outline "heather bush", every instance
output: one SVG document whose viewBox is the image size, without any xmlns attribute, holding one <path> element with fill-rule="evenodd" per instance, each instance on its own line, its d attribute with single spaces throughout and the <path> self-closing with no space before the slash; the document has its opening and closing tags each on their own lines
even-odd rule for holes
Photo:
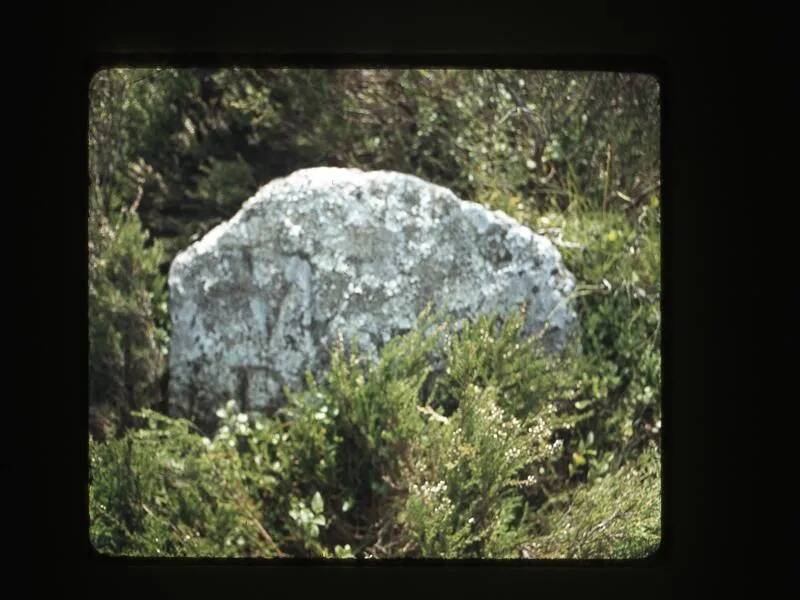
<svg viewBox="0 0 800 600">
<path fill-rule="evenodd" d="M 536 410 L 516 407 L 518 418 L 493 384 L 451 378 L 432 386 L 458 402 L 449 415 L 430 402 L 435 395 L 425 385 L 435 363 L 449 365 L 454 356 L 469 372 L 480 372 L 479 359 L 465 360 L 473 329 L 454 333 L 425 314 L 416 329 L 387 343 L 376 362 L 364 360 L 354 348 L 334 347 L 329 372 L 317 382 L 310 377 L 306 389 L 289 394 L 287 404 L 271 415 L 240 413 L 233 401 L 218 410 L 219 425 L 210 439 L 187 423 L 148 411 L 141 414 L 148 425 L 128 431 L 121 439 L 92 443 L 92 536 L 96 547 L 103 552 L 170 555 L 197 552 L 231 555 L 342 557 L 350 552 L 379 557 L 410 556 L 453 556 L 498 557 L 518 556 L 525 530 L 525 513 L 533 502 L 524 491 L 536 485 L 539 470 L 559 457 L 563 447 L 555 432 L 565 422 L 547 397 Z M 521 336 L 519 317 L 505 325 L 489 317 L 480 322 L 489 330 L 505 332 L 498 352 L 521 346 L 533 349 Z M 536 372 L 521 372 L 516 385 L 530 387 L 537 377 Z M 168 541 L 178 532 L 190 536 L 185 541 Z"/>
<path fill-rule="evenodd" d="M 483 388 L 471 384 L 459 391 L 460 401 L 457 409 L 448 417 L 431 415 L 408 468 L 409 492 L 398 520 L 403 526 L 402 536 L 410 541 L 405 551 L 428 557 L 447 558 L 513 558 L 519 556 L 519 545 L 524 535 L 525 499 L 519 489 L 535 484 L 537 467 L 559 452 L 562 446 L 559 439 L 550 445 L 552 433 L 547 412 L 522 420 L 506 413 L 498 404 L 496 387 Z"/>
<path fill-rule="evenodd" d="M 95 549 L 104 554 L 140 556 L 276 556 L 277 548 L 262 532 L 257 504 L 250 493 L 241 459 L 236 449 L 225 443 L 225 438 L 219 436 L 212 442 L 193 431 L 190 422 L 169 418 L 149 410 L 137 414 L 145 420 L 145 427 L 128 431 L 124 437 L 104 442 L 90 441 L 90 498 L 91 540 Z"/>
<path fill-rule="evenodd" d="M 537 537 L 523 547 L 525 555 L 531 558 L 608 559 L 630 559 L 647 557 L 657 550 L 661 541 L 661 469 L 660 454 L 655 444 L 650 444 L 635 460 L 589 484 L 583 484 L 570 494 L 570 501 L 566 506 L 559 504 L 549 509 L 551 519 L 548 533 Z"/>
<path fill-rule="evenodd" d="M 558 539 L 554 508 L 572 493 L 564 466 L 569 464 L 573 435 L 585 422 L 575 410 L 577 371 L 564 370 L 567 363 L 577 370 L 584 364 L 574 348 L 560 355 L 548 355 L 521 333 L 522 315 L 502 321 L 487 316 L 459 331 L 424 314 L 416 329 L 390 340 L 373 363 L 342 343 L 332 349 L 330 369 L 318 382 L 309 376 L 305 389 L 288 393 L 288 402 L 272 415 L 240 413 L 233 400 L 219 410 L 216 433 L 207 439 L 189 423 L 148 411 L 141 414 L 148 424 L 107 443 L 91 441 L 91 512 L 93 541 L 97 550 L 114 554 L 201 555 L 238 556 L 508 558 L 530 556 L 531 539 Z M 513 352 L 524 357 L 499 373 L 487 368 L 495 351 L 501 357 Z M 482 340 L 487 353 L 477 352 L 476 340 Z M 528 396 L 539 390 L 537 402 Z"/>
</svg>

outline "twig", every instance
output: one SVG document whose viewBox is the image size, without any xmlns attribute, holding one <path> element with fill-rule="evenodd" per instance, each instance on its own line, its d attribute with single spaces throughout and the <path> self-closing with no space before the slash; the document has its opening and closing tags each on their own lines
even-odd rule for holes
<svg viewBox="0 0 800 600">
<path fill-rule="evenodd" d="M 418 411 L 429 416 L 433 419 L 440 422 L 444 423 L 448 423 L 449 419 L 438 413 L 428 406 L 417 406 Z"/>
<path fill-rule="evenodd" d="M 280 557 L 285 557 L 286 555 L 281 551 L 279 547 L 271 537 L 259 520 L 254 517 L 250 515 L 250 519 L 256 526 L 258 530 L 261 535 L 270 545 L 274 547 L 276 554 Z"/>
<path fill-rule="evenodd" d="M 637 207 L 648 194 L 660 188 L 660 181 L 657 181 L 656 183 L 650 186 L 640 193 L 634 198 L 630 204 L 629 208 L 634 209 Z"/>
<path fill-rule="evenodd" d="M 157 518 L 156 516 L 146 504 L 142 502 L 141 505 L 147 514 L 153 518 Z M 176 533 L 180 537 L 182 533 L 171 521 L 167 521 L 168 524 L 175 534 Z"/>
<path fill-rule="evenodd" d="M 587 531 L 582 534 L 578 543 L 582 543 L 587 540 L 589 536 L 597 532 L 600 532 L 607 528 L 610 523 L 619 517 L 624 515 L 629 511 L 623 511 L 617 510 L 610 517 L 596 525 Z M 574 548 L 575 544 L 572 545 Z"/>
<path fill-rule="evenodd" d="M 602 210 L 605 215 L 607 211 L 610 189 L 612 162 L 612 147 L 609 141 L 607 148 L 607 154 L 605 178 L 603 201 Z"/>
<path fill-rule="evenodd" d="M 531 127 L 537 147 L 542 145 L 541 138 L 545 137 L 538 124 L 533 117 L 531 111 L 522 99 L 516 92 L 511 82 L 502 76 L 496 71 L 492 71 L 495 78 L 495 85 L 498 79 L 504 86 L 513 100 L 520 110 Z"/>
<path fill-rule="evenodd" d="M 260 521 L 253 513 L 247 505 L 246 498 L 242 495 L 241 491 L 234 492 L 233 497 L 242 511 L 255 526 L 261 536 L 273 547 L 276 552 L 277 556 L 282 557 L 286 556 L 272 538 L 263 526 Z"/>
</svg>

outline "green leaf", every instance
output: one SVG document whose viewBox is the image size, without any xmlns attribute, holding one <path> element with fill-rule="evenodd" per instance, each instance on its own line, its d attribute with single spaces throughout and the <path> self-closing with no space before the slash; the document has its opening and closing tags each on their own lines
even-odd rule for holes
<svg viewBox="0 0 800 600">
<path fill-rule="evenodd" d="M 352 550 L 349 544 L 345 544 L 344 546 L 336 545 L 334 550 L 336 558 L 355 558 L 352 552 Z"/>
<path fill-rule="evenodd" d="M 314 495 L 311 502 L 311 507 L 314 512 L 318 514 L 323 512 L 324 507 L 323 500 L 318 490 Z"/>
</svg>

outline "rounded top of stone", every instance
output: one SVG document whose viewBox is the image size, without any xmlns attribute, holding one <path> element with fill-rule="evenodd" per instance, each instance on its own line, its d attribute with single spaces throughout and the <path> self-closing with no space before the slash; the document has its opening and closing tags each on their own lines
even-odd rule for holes
<svg viewBox="0 0 800 600">
<path fill-rule="evenodd" d="M 250 211 L 256 209 L 263 203 L 278 201 L 294 202 L 308 198 L 322 199 L 318 192 L 324 191 L 327 199 L 335 202 L 335 197 L 329 194 L 332 189 L 347 187 L 366 188 L 368 197 L 385 197 L 390 194 L 399 186 L 425 189 L 440 202 L 458 206 L 479 233 L 483 233 L 493 225 L 508 229 L 529 230 L 501 210 L 492 210 L 478 203 L 459 198 L 448 188 L 423 179 L 415 175 L 389 170 L 379 170 L 365 171 L 355 168 L 321 166 L 300 169 L 264 184 L 253 196 L 244 202 L 239 212 L 228 221 L 217 226 L 187 249 L 197 253 L 202 253 L 213 247 L 219 239 Z M 527 237 L 525 232 L 516 231 L 515 233 Z M 420 196 L 412 196 L 416 200 L 421 200 Z"/>
</svg>

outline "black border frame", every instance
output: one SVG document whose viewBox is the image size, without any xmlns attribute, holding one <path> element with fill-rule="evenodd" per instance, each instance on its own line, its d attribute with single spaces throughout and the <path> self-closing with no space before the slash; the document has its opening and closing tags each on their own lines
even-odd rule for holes
<svg viewBox="0 0 800 600">
<path fill-rule="evenodd" d="M 349 54 L 332 55 L 287 53 L 264 55 L 247 53 L 226 55 L 194 53 L 189 57 L 156 54 L 150 55 L 104 53 L 92 57 L 84 74 L 87 89 L 92 76 L 100 69 L 111 67 L 226 67 L 355 68 L 383 67 L 392 68 L 518 68 L 575 71 L 610 71 L 634 73 L 654 77 L 660 87 L 661 115 L 662 198 L 669 198 L 670 186 L 669 178 L 665 178 L 663 165 L 664 149 L 670 142 L 664 126 L 664 101 L 668 69 L 663 62 L 653 57 L 595 56 L 579 55 L 548 58 L 528 55 L 499 57 L 491 54 L 464 55 L 438 54 L 377 55 Z M 667 466 L 672 445 L 668 397 L 665 393 L 670 376 L 669 335 L 662 335 L 662 363 L 662 540 L 656 551 L 645 558 L 633 559 L 367 559 L 346 560 L 326 559 L 290 559 L 117 557 L 100 554 L 91 545 L 88 538 L 88 478 L 87 486 L 85 523 L 90 566 L 100 568 L 125 566 L 150 568 L 192 566 L 283 568 L 375 569 L 420 568 L 445 568 L 458 570 L 465 567 L 515 569 L 616 568 L 629 570 L 664 567 L 671 550 L 669 489 L 671 480 Z M 671 287 L 664 259 L 670 249 L 666 241 L 662 215 L 661 242 L 662 289 L 661 315 L 663 332 L 671 329 L 671 315 L 663 309 L 669 302 Z M 662 202 L 662 211 L 669 212 L 671 202 Z"/>
<path fill-rule="evenodd" d="M 290 54 L 265 56 L 250 54 L 237 54 L 224 57 L 198 54 L 187 60 L 157 56 L 140 57 L 134 54 L 105 54 L 93 58 L 85 74 L 87 85 L 97 71 L 109 67 L 205 67 L 214 66 L 316 68 L 365 68 L 387 66 L 394 69 L 415 68 L 527 68 L 535 70 L 531 63 L 549 64 L 548 70 L 581 71 L 612 71 L 633 73 L 652 77 L 658 82 L 661 99 L 660 129 L 661 155 L 664 156 L 664 95 L 666 72 L 664 64 L 650 57 L 642 57 L 632 60 L 621 57 L 563 57 L 556 61 L 540 60 L 535 57 L 501 58 L 487 54 L 466 57 L 434 55 L 416 56 L 411 55 L 369 56 L 351 54 L 334 56 Z M 123 563 L 140 566 L 175 565 L 235 565 L 287 567 L 361 567 L 370 568 L 410 566 L 484 567 L 488 566 L 516 568 L 610 567 L 640 568 L 664 565 L 664 557 L 670 553 L 671 537 L 669 533 L 669 501 L 665 502 L 668 476 L 662 475 L 662 534 L 660 546 L 647 557 L 635 559 L 360 559 L 353 560 L 323 559 L 287 559 L 117 557 L 100 554 L 89 544 L 89 556 L 100 565 L 116 565 Z M 661 437 L 662 473 L 666 473 L 663 457 L 669 453 L 672 445 L 668 403 L 664 391 L 669 380 L 669 356 L 665 359 L 666 336 L 662 336 L 661 352 L 662 368 L 662 433 Z M 664 332 L 671 326 L 671 315 L 664 310 L 664 297 L 669 297 L 671 280 L 664 275 L 670 271 L 664 268 L 665 249 L 663 212 L 669 202 L 662 202 L 661 253 L 662 287 L 661 321 Z M 665 180 L 662 157 L 661 181 L 662 198 L 669 198 L 670 184 Z M 87 544 L 88 540 L 88 490 L 86 504 Z M 604 65 L 603 69 L 591 68 L 591 64 Z M 552 66 L 557 61 L 562 67 Z"/>
</svg>

